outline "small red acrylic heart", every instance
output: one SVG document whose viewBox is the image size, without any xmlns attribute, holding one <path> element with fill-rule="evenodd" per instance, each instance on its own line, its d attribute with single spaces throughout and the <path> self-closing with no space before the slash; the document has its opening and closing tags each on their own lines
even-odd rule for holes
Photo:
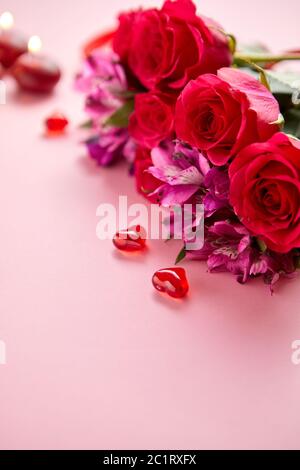
<svg viewBox="0 0 300 470">
<path fill-rule="evenodd" d="M 188 283 L 185 270 L 182 268 L 175 267 L 173 268 L 167 268 L 156 271 L 153 276 L 152 281 L 153 285 L 158 291 L 167 293 L 170 296 L 176 298 L 180 298 L 184 297 L 187 293 L 189 289 Z"/>
<path fill-rule="evenodd" d="M 68 120 L 63 114 L 59 112 L 55 112 L 45 120 L 45 124 L 47 132 L 50 133 L 54 133 L 58 134 L 59 133 L 63 133 L 68 124 Z"/>
<path fill-rule="evenodd" d="M 144 249 L 146 245 L 146 232 L 144 228 L 139 225 L 137 225 L 127 229 L 121 230 L 114 235 L 113 242 L 117 249 L 128 252 L 139 251 Z"/>
</svg>

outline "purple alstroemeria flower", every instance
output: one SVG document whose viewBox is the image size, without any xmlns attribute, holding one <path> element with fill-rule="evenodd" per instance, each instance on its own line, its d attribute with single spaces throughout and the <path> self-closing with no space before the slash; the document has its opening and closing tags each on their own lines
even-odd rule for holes
<svg viewBox="0 0 300 470">
<path fill-rule="evenodd" d="M 187 251 L 187 258 L 190 259 L 207 261 L 208 268 L 210 272 L 224 272 L 228 271 L 237 276 L 237 280 L 241 283 L 245 283 L 251 277 L 262 275 L 265 281 L 270 287 L 272 292 L 274 284 L 278 281 L 281 276 L 290 277 L 295 273 L 296 267 L 296 259 L 299 258 L 299 253 L 292 252 L 285 254 L 280 254 L 268 251 L 262 253 L 246 228 L 241 224 L 228 221 L 218 221 L 205 229 L 205 242 L 203 248 L 197 251 Z"/>
<path fill-rule="evenodd" d="M 100 135 L 91 138 L 86 143 L 90 157 L 96 161 L 101 166 L 110 166 L 117 162 L 120 158 L 124 157 L 131 163 L 133 162 L 135 155 L 135 145 L 129 135 L 127 129 L 115 128 L 109 128 L 106 130 L 101 132 Z"/>
<path fill-rule="evenodd" d="M 299 259 L 299 255 L 294 251 L 284 254 L 268 251 L 260 254 L 253 263 L 250 270 L 250 275 L 254 276 L 263 275 L 265 283 L 269 284 L 272 292 L 273 292 L 273 287 L 278 280 L 279 280 L 281 276 L 287 277 L 291 277 L 295 274 L 296 268 L 296 260 Z"/>
<path fill-rule="evenodd" d="M 120 100 L 115 98 L 108 90 L 104 88 L 100 85 L 96 85 L 94 89 L 90 92 L 86 99 L 85 106 L 85 110 L 90 117 L 95 120 L 96 126 L 101 125 L 101 119 L 104 119 L 115 111 L 121 104 Z"/>
<path fill-rule="evenodd" d="M 119 57 L 110 51 L 104 50 L 96 50 L 85 60 L 82 71 L 77 76 L 75 82 L 76 89 L 87 94 L 85 107 L 86 111 L 90 116 L 98 125 L 100 119 L 106 117 L 111 114 L 122 105 L 122 95 L 127 92 L 128 88 L 125 72 L 122 66 L 119 62 Z"/>
<path fill-rule="evenodd" d="M 99 165 L 104 166 L 112 165 L 122 157 L 133 163 L 135 157 L 136 145 L 130 137 L 126 128 L 110 127 L 103 125 L 104 121 L 116 111 L 124 104 L 123 95 L 128 91 L 128 87 L 125 72 L 121 64 L 117 55 L 110 51 L 101 49 L 93 52 L 84 62 L 83 69 L 76 79 L 75 85 L 78 90 L 87 94 L 85 108 L 92 120 L 92 130 L 95 135 L 86 141 L 87 148 L 90 155 Z"/>
<path fill-rule="evenodd" d="M 251 238 L 249 233 L 243 225 L 236 223 L 231 223 L 228 221 L 218 221 L 211 226 L 206 228 L 205 241 L 203 248 L 197 251 L 191 251 L 187 252 L 188 259 L 207 260 L 209 271 L 214 272 L 221 272 L 228 271 L 238 276 L 239 282 L 245 283 L 249 277 L 251 268 L 254 258 L 254 254 L 251 248 Z"/>
<path fill-rule="evenodd" d="M 125 72 L 121 64 L 117 55 L 110 51 L 101 49 L 95 51 L 84 61 L 82 70 L 77 76 L 75 82 L 75 86 L 77 90 L 88 94 L 94 87 L 96 85 L 101 83 L 109 89 L 116 95 L 125 91 L 128 89 Z"/>
<path fill-rule="evenodd" d="M 210 168 L 208 161 L 198 150 L 191 148 L 177 141 L 175 142 L 166 142 L 160 146 L 153 149 L 151 154 L 153 165 L 147 171 L 156 178 L 162 181 L 162 185 L 158 187 L 154 193 L 158 196 L 161 204 L 165 206 L 170 206 L 178 204 L 183 204 L 191 198 L 200 188 L 203 183 L 204 179 Z"/>
<path fill-rule="evenodd" d="M 228 172 L 219 168 L 213 167 L 209 171 L 206 175 L 204 181 L 204 186 L 208 191 L 203 200 L 204 205 L 205 209 L 205 215 L 208 217 L 212 215 L 217 211 L 221 209 L 230 208 L 229 199 L 229 179 Z"/>
</svg>

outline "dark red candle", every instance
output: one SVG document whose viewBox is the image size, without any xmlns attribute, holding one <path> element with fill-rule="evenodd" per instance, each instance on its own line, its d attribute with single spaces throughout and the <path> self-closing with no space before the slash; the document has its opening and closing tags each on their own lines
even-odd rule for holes
<svg viewBox="0 0 300 470">
<path fill-rule="evenodd" d="M 8 12 L 4 12 L 0 17 L 0 64 L 5 68 L 11 67 L 18 57 L 27 51 L 27 41 L 25 37 L 19 32 L 13 29 L 13 16 Z"/>
<path fill-rule="evenodd" d="M 51 92 L 61 77 L 61 73 L 57 65 L 50 59 L 44 56 L 34 55 L 30 53 L 26 53 L 19 57 L 15 63 L 12 70 L 12 74 L 22 89 L 32 92 Z"/>
<path fill-rule="evenodd" d="M 32 92 L 43 93 L 47 93 L 51 92 L 61 77 L 61 73 L 59 68 L 56 63 L 46 56 L 39 54 L 38 51 L 41 45 L 38 37 L 34 36 L 29 40 L 28 47 L 29 51 L 18 58 L 12 68 L 11 73 L 18 83 L 21 89 Z"/>
</svg>

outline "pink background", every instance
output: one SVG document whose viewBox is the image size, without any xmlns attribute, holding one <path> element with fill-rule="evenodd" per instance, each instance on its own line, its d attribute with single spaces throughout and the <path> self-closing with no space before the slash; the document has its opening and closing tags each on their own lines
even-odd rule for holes
<svg viewBox="0 0 300 470">
<path fill-rule="evenodd" d="M 21 30 L 41 36 L 45 50 L 55 56 L 63 66 L 64 78 L 53 97 L 40 100 L 15 93 L 14 83 L 9 83 L 7 105 L 0 107 L 0 211 L 1 216 L 0 283 L 0 338 L 7 343 L 7 364 L 0 367 L 0 449 L 75 449 L 86 448 L 131 449 L 300 448 L 300 368 L 291 363 L 291 342 L 300 338 L 299 279 L 282 283 L 274 297 L 260 281 L 241 287 L 230 275 L 209 275 L 202 263 L 185 263 L 192 291 L 187 301 L 177 302 L 160 297 L 151 286 L 151 274 L 158 268 L 172 265 L 179 246 L 174 244 L 152 243 L 146 256 L 126 259 L 114 251 L 110 241 L 100 242 L 96 237 L 96 208 L 102 202 L 117 203 L 118 194 L 128 194 L 130 202 L 141 202 L 124 168 L 100 171 L 86 159 L 75 128 L 82 118 L 82 97 L 75 94 L 71 88 L 73 74 L 77 66 L 81 43 L 96 32 L 111 25 L 118 10 L 138 5 L 141 1 L 101 0 L 41 0 L 1 0 L 0 11 L 11 9 Z M 260 39 L 275 48 L 300 47 L 298 0 L 281 2 L 265 1 L 204 0 L 200 2 L 203 13 L 214 17 L 242 40 Z M 42 137 L 42 120 L 57 107 L 71 118 L 72 125 L 68 136 L 51 140 Z M 144 1 L 145 5 L 160 4 L 154 1 Z"/>
</svg>

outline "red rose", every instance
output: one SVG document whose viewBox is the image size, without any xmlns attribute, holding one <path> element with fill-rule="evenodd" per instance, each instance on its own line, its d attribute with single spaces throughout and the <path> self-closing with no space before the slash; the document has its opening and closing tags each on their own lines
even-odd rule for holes
<svg viewBox="0 0 300 470">
<path fill-rule="evenodd" d="M 159 145 L 161 141 L 169 137 L 172 133 L 174 125 L 174 103 L 167 97 L 156 93 L 150 92 L 136 95 L 134 111 L 130 118 L 129 125 L 129 132 L 134 139 L 142 146 L 151 149 Z"/>
<path fill-rule="evenodd" d="M 266 140 L 279 130 L 279 126 L 274 124 L 278 119 L 280 111 L 277 101 L 264 85 L 254 78 L 247 74 L 232 68 L 224 68 L 218 71 L 218 76 L 206 74 L 188 83 L 177 100 L 175 116 L 175 128 L 178 137 L 194 147 L 206 152 L 207 156 L 214 165 L 220 166 L 225 164 L 244 147 L 249 144 Z"/>
<path fill-rule="evenodd" d="M 147 150 L 140 147 L 137 150 L 136 155 L 136 159 L 134 165 L 134 173 L 136 180 L 137 191 L 153 203 L 157 202 L 157 196 L 149 196 L 152 192 L 156 190 L 161 185 L 161 181 L 156 178 L 147 172 L 148 168 L 153 165 L 151 157 L 150 151 Z"/>
<path fill-rule="evenodd" d="M 142 10 L 127 14 L 123 14 L 120 18 L 120 24 L 114 39 L 114 49 L 127 64 L 133 73 L 147 89 L 160 89 L 166 91 L 180 91 L 190 79 L 195 78 L 199 75 L 208 72 L 215 73 L 221 67 L 229 66 L 233 62 L 226 35 L 220 32 L 222 28 L 211 20 L 197 16 L 195 6 L 191 0 L 166 0 L 161 10 L 155 9 Z"/>
<path fill-rule="evenodd" d="M 230 201 L 243 224 L 255 235 L 262 239 L 269 248 L 277 252 L 286 253 L 292 249 L 300 247 L 300 142 L 282 133 L 277 133 L 268 141 L 264 143 L 255 143 L 245 148 L 236 157 L 229 168 L 230 182 Z"/>
<path fill-rule="evenodd" d="M 113 42 L 113 48 L 123 62 L 127 61 L 131 45 L 131 35 L 133 26 L 137 12 L 133 11 L 127 13 L 123 13 L 119 15 L 119 26 L 114 35 Z"/>
</svg>

